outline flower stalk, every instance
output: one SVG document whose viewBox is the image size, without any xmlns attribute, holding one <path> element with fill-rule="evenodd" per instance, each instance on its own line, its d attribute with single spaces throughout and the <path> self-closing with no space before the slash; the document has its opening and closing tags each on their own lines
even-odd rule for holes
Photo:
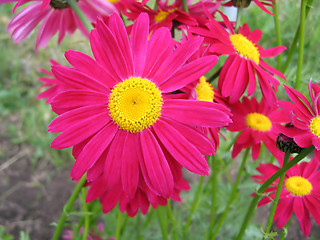
<svg viewBox="0 0 320 240">
<path fill-rule="evenodd" d="M 64 224 L 66 220 L 67 216 L 71 210 L 82 188 L 86 181 L 86 174 L 84 174 L 78 183 L 72 194 L 70 198 L 66 204 L 63 211 L 57 226 L 53 237 L 52 240 L 59 240 L 60 238 L 61 233 L 63 229 Z"/>
<path fill-rule="evenodd" d="M 282 46 L 281 34 L 280 27 L 278 11 L 278 4 L 276 0 L 274 3 L 274 21 L 276 34 L 277 42 L 277 46 Z M 281 69 L 282 63 L 282 53 L 280 53 L 277 58 L 278 62 L 278 69 Z"/>
</svg>

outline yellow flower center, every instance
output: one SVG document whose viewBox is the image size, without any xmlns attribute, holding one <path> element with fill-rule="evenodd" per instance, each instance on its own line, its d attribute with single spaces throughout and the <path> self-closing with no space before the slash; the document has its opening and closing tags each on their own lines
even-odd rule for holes
<svg viewBox="0 0 320 240">
<path fill-rule="evenodd" d="M 247 115 L 245 120 L 247 125 L 251 128 L 256 130 L 263 131 L 268 131 L 271 129 L 272 125 L 272 124 L 269 118 L 266 116 L 262 114 L 255 112 L 254 113 L 250 113 Z"/>
<path fill-rule="evenodd" d="M 173 12 L 177 9 L 171 9 L 167 11 L 160 10 L 159 12 L 155 17 L 155 21 L 158 23 L 166 19 L 170 12 L 171 13 Z"/>
<path fill-rule="evenodd" d="M 135 133 L 139 132 L 153 125 L 157 120 L 161 114 L 161 110 L 163 102 L 161 93 L 157 86 L 150 80 L 138 77 L 131 77 L 119 83 L 113 88 L 109 98 L 109 109 L 112 120 L 121 128 L 130 132 Z"/>
<path fill-rule="evenodd" d="M 249 40 L 244 36 L 241 34 L 232 34 L 234 35 L 230 35 L 230 40 L 232 43 L 237 52 L 243 57 L 253 60 L 256 64 L 259 64 L 260 54 L 257 47 L 256 47 L 254 43 Z"/>
<path fill-rule="evenodd" d="M 312 119 L 310 124 L 309 127 L 312 133 L 319 138 L 320 138 L 320 116 L 318 116 Z"/>
<path fill-rule="evenodd" d="M 113 4 L 119 2 L 121 0 L 106 0 Z"/>
<path fill-rule="evenodd" d="M 211 84 L 207 82 L 205 77 L 203 75 L 200 79 L 200 82 L 196 88 L 197 98 L 197 100 L 202 101 L 204 101 L 213 102 L 214 96 L 214 89 Z"/>
<path fill-rule="evenodd" d="M 307 195 L 311 192 L 312 188 L 312 184 L 306 179 L 300 176 L 295 176 L 288 178 L 285 182 L 285 186 L 288 191 L 294 195 L 303 196 Z"/>
</svg>

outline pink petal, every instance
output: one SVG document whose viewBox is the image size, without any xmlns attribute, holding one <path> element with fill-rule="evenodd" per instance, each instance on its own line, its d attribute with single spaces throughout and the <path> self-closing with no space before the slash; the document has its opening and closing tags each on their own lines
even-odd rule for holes
<svg viewBox="0 0 320 240">
<path fill-rule="evenodd" d="M 109 145 L 118 130 L 118 126 L 113 123 L 114 122 L 111 122 L 101 129 L 85 146 L 74 164 L 71 172 L 71 176 L 73 180 L 79 180 L 84 173 L 95 164 L 95 163 L 101 155 L 106 149 Z"/>
<path fill-rule="evenodd" d="M 162 115 L 175 120 L 182 123 L 189 124 L 194 126 L 211 127 L 220 127 L 228 125 L 231 121 L 228 115 L 230 111 L 226 107 L 220 104 L 202 101 L 182 100 L 165 100 L 162 109 Z"/>
<path fill-rule="evenodd" d="M 287 47 L 282 46 L 278 46 L 276 47 L 275 47 L 267 49 L 260 49 L 260 57 L 263 58 L 267 58 L 274 57 L 278 55 L 287 49 L 285 48 Z"/>
<path fill-rule="evenodd" d="M 211 55 L 213 56 L 207 56 L 199 58 L 186 65 L 181 68 L 165 82 L 164 82 L 159 86 L 162 92 L 166 93 L 174 91 L 183 87 L 193 82 L 205 74 L 216 64 L 218 60 L 217 56 Z"/>
<path fill-rule="evenodd" d="M 166 198 L 169 198 L 173 192 L 174 185 L 173 178 L 171 171 L 163 153 L 157 141 L 151 132 L 147 128 L 140 133 L 141 139 L 141 145 L 143 156 L 143 158 L 140 158 L 140 163 L 141 169 L 143 173 L 144 178 L 148 186 L 156 193 Z"/>
<path fill-rule="evenodd" d="M 149 31 L 149 18 L 147 14 L 145 13 L 141 13 L 133 25 L 133 26 L 131 34 L 131 46 L 133 58 L 134 68 L 134 76 L 141 76 L 144 70 L 146 57 L 148 39 Z M 158 46 L 161 47 L 163 46 Z"/>
<path fill-rule="evenodd" d="M 168 151 L 173 157 L 173 158 L 183 166 L 192 172 L 202 175 L 208 175 L 209 168 L 207 163 L 205 159 L 202 155 L 184 136 L 180 134 L 177 130 L 167 123 L 159 119 L 156 124 L 153 125 L 155 131 L 160 140 Z"/>
<path fill-rule="evenodd" d="M 303 202 L 302 197 L 297 196 L 294 198 L 293 205 L 293 209 L 298 219 L 299 220 L 301 221 L 304 216 L 304 206 Z"/>
</svg>

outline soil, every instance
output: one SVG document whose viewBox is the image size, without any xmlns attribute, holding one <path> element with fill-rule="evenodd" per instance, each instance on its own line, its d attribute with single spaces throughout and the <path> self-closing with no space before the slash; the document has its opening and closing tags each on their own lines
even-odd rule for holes
<svg viewBox="0 0 320 240">
<path fill-rule="evenodd" d="M 55 228 L 49 224 L 58 221 L 64 205 L 70 196 L 75 185 L 69 178 L 71 166 L 65 166 L 62 170 L 58 170 L 52 165 L 48 159 L 38 161 L 37 167 L 32 167 L 32 157 L 33 147 L 28 144 L 13 144 L 6 131 L 6 122 L 17 121 L 13 116 L 8 119 L 0 119 L 0 180 L 0 225 L 6 226 L 6 233 L 12 234 L 15 239 L 19 239 L 19 235 L 22 230 L 28 232 L 32 240 L 43 240 L 50 239 Z"/>
</svg>

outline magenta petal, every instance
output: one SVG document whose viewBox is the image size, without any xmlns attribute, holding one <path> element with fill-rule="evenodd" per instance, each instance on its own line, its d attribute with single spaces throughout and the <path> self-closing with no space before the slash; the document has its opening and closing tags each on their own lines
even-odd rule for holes
<svg viewBox="0 0 320 240">
<path fill-rule="evenodd" d="M 165 61 L 158 70 L 155 74 L 152 80 L 153 80 L 160 85 L 173 75 L 182 66 L 199 47 L 201 44 L 203 40 L 204 39 L 200 37 L 196 37 L 182 44 L 178 47 L 175 50 Z"/>
<path fill-rule="evenodd" d="M 170 119 L 162 117 L 161 119 L 172 126 L 173 127 L 178 131 L 193 145 L 203 154 L 207 156 L 215 153 L 215 149 L 211 142 L 210 141 L 205 135 L 197 131 L 196 128 L 193 128 L 187 125 L 182 124 Z"/>
<path fill-rule="evenodd" d="M 162 112 L 163 116 L 170 118 L 182 123 L 189 124 L 194 126 L 211 127 L 220 127 L 228 125 L 231 121 L 228 115 L 230 111 L 226 107 L 220 104 L 209 102 L 202 101 L 182 100 L 166 100 L 163 105 Z"/>
<path fill-rule="evenodd" d="M 149 31 L 149 18 L 147 14 L 145 13 L 141 13 L 135 22 L 132 29 L 131 36 L 131 46 L 133 58 L 134 68 L 134 76 L 141 76 L 143 72 L 145 65 L 147 47 Z M 163 46 L 158 46 L 161 47 Z"/>
<path fill-rule="evenodd" d="M 168 198 L 172 195 L 173 191 L 174 185 L 173 177 L 169 166 L 167 161 L 157 141 L 151 132 L 147 128 L 140 133 L 141 139 L 141 145 L 143 156 L 140 160 L 141 169 L 143 173 L 144 178 L 147 184 L 154 192 L 163 197 Z"/>
<path fill-rule="evenodd" d="M 197 149 L 182 135 L 175 129 L 170 125 L 163 121 L 159 119 L 155 125 L 154 123 L 154 129 L 156 133 L 160 140 L 168 151 L 173 157 L 173 158 L 183 166 L 192 172 L 202 175 L 208 175 L 209 168 L 207 163 L 205 159 Z"/>
<path fill-rule="evenodd" d="M 284 226 L 289 220 L 292 214 L 293 210 L 293 206 L 292 201 L 293 203 L 293 197 L 287 197 L 289 198 L 285 198 L 281 199 L 277 206 L 277 208 L 275 214 L 274 219 L 277 219 L 277 227 L 280 228 L 284 227 Z"/>
<path fill-rule="evenodd" d="M 58 149 L 67 148 L 79 143 L 98 131 L 103 127 L 109 122 L 109 117 L 107 117 L 105 113 L 100 113 L 75 124 L 66 129 L 66 130 L 54 139 L 51 144 L 51 147 L 54 148 Z"/>
<path fill-rule="evenodd" d="M 320 203 L 319 205 L 319 200 L 315 198 L 312 196 L 307 196 L 304 198 L 304 202 L 306 207 L 308 211 L 306 212 L 310 212 L 310 213 L 315 220 L 318 225 L 320 225 L 320 213 L 319 209 Z"/>
<path fill-rule="evenodd" d="M 114 122 L 111 122 L 101 129 L 85 146 L 74 164 L 71 172 L 71 176 L 73 180 L 79 180 L 84 173 L 90 168 L 94 165 L 97 160 L 106 149 L 112 140 L 118 129 L 118 126 L 113 123 Z"/>
<path fill-rule="evenodd" d="M 217 56 L 211 55 L 213 56 L 207 56 L 199 58 L 186 65 L 181 68 L 171 77 L 165 82 L 161 83 L 160 88 L 162 92 L 166 93 L 174 91 L 180 89 L 188 84 L 193 82 L 197 79 L 198 79 L 205 74 L 216 64 L 218 60 Z"/>
<path fill-rule="evenodd" d="M 311 228 L 311 224 L 309 212 L 307 211 L 305 211 L 303 219 L 299 220 L 300 226 L 303 233 L 305 237 L 308 237 L 310 233 Z"/>
<path fill-rule="evenodd" d="M 120 182 L 121 178 L 121 167 L 123 158 L 122 157 L 124 147 L 124 143 L 126 136 L 126 131 L 120 129 L 115 136 L 109 148 L 109 152 L 108 152 L 104 168 L 104 173 L 103 178 L 105 182 L 105 187 L 107 190 L 111 190 L 115 188 Z M 122 189 L 121 186 L 119 186 L 121 190 L 122 193 Z"/>
<path fill-rule="evenodd" d="M 117 203 L 120 199 L 122 191 L 121 192 L 121 187 L 118 187 L 111 191 L 105 193 L 101 199 L 100 200 L 102 204 L 102 210 L 104 213 L 108 213 L 110 211 L 115 207 Z"/>
<path fill-rule="evenodd" d="M 66 58 L 73 67 L 82 72 L 97 80 L 106 86 L 111 89 L 118 81 L 118 79 L 114 79 L 112 75 L 101 65 L 96 61 L 89 56 L 83 53 L 78 51 L 69 50 L 65 52 L 65 56 Z"/>
<path fill-rule="evenodd" d="M 260 57 L 263 58 L 267 58 L 274 57 L 278 55 L 284 51 L 285 49 L 286 51 L 286 47 L 282 46 L 279 46 L 275 47 L 267 49 L 260 49 Z"/>
<path fill-rule="evenodd" d="M 99 197 L 106 191 L 104 187 L 104 182 L 102 180 L 102 176 L 101 176 L 91 184 L 86 197 L 86 201 L 87 203 L 92 201 L 98 198 Z"/>
<path fill-rule="evenodd" d="M 302 219 L 304 216 L 304 206 L 302 198 L 303 197 L 297 196 L 294 198 L 293 205 L 293 209 L 298 219 L 298 220 L 302 220 Z"/>
<path fill-rule="evenodd" d="M 124 192 L 127 196 L 129 199 L 133 198 L 136 192 L 138 186 L 139 174 L 139 158 L 137 152 L 137 146 L 139 143 L 139 136 L 136 134 L 132 134 L 134 133 L 127 132 L 126 138 L 124 143 L 123 144 L 124 147 L 122 156 L 121 173 L 121 177 L 122 187 Z"/>
</svg>

